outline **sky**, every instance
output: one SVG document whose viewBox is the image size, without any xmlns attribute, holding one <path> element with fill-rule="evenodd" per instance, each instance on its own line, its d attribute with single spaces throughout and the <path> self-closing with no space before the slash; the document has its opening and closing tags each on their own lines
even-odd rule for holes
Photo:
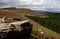
<svg viewBox="0 0 60 39">
<path fill-rule="evenodd" d="M 60 12 L 60 0 L 0 0 L 0 8 L 11 7 L 24 8 L 29 8 L 30 9 L 40 11 L 38 10 L 43 11 L 55 11 Z"/>
</svg>

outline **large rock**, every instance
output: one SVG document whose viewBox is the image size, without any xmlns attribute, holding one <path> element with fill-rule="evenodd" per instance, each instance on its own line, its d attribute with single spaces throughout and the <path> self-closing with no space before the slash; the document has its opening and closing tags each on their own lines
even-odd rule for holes
<svg viewBox="0 0 60 39">
<path fill-rule="evenodd" d="M 23 28 L 22 29 L 21 31 L 17 31 L 13 30 L 17 28 L 14 28 L 11 30 L 7 32 L 2 32 L 1 30 L 0 35 L 0 39 L 29 39 L 31 33 L 32 27 L 33 25 L 31 23 L 27 22 L 28 23 L 24 23 L 19 26 Z M 14 26 L 13 24 L 12 26 Z M 18 27 L 18 26 L 17 25 L 17 27 Z"/>
</svg>

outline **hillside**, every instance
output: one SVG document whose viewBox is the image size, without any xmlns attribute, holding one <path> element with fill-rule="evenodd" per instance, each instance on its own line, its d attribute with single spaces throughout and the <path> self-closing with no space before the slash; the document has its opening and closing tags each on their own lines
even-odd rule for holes
<svg viewBox="0 0 60 39">
<path fill-rule="evenodd" d="M 4 17 L 4 16 L 16 18 L 19 18 L 23 20 L 25 19 L 23 17 L 18 15 L 20 12 L 20 10 L 15 9 L 9 10 L 11 9 L 0 9 L 0 17 Z"/>
<path fill-rule="evenodd" d="M 32 36 L 36 38 L 36 36 L 39 37 L 41 35 L 42 38 L 41 39 L 47 39 L 47 38 L 51 38 L 52 39 L 52 36 L 53 38 L 57 39 L 57 38 L 60 39 L 59 37 L 60 35 L 58 35 L 59 34 L 47 28 L 42 25 L 32 20 L 33 20 L 26 17 L 26 14 L 27 16 L 39 16 L 39 17 L 42 17 L 44 19 L 44 18 L 47 18 L 49 16 L 47 15 L 48 13 L 44 13 L 44 12 L 35 12 L 29 9 L 24 9 L 24 8 L 17 9 L 17 8 L 3 8 L 3 9 L 0 9 L 0 17 L 7 16 L 7 17 L 20 18 L 21 20 L 26 20 L 26 19 L 31 20 L 32 25 L 33 24 Z M 44 32 L 43 38 L 42 35 L 39 33 L 38 29 L 40 30 L 41 29 Z M 37 35 L 34 34 L 36 33 Z M 38 33 L 40 34 L 38 35 Z M 47 35 L 47 33 L 49 34 Z M 46 36 L 44 37 L 44 36 Z M 37 19 L 38 20 L 38 19 Z M 38 32 L 38 33 L 37 33 Z M 39 38 L 40 39 L 40 38 Z"/>
</svg>

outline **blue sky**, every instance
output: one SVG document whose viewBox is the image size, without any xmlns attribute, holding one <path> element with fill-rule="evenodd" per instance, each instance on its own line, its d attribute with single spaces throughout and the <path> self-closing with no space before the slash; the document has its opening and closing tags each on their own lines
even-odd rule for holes
<svg viewBox="0 0 60 39">
<path fill-rule="evenodd" d="M 0 8 L 7 7 L 11 7 L 24 8 L 28 8 L 33 10 L 37 10 L 48 11 L 60 11 L 60 0 L 0 0 Z"/>
</svg>

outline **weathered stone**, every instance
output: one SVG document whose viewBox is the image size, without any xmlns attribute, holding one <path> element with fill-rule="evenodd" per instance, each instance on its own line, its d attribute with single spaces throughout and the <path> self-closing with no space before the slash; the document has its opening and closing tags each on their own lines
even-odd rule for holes
<svg viewBox="0 0 60 39">
<path fill-rule="evenodd" d="M 0 33 L 0 39 L 29 39 L 31 33 L 31 30 L 32 30 L 32 26 L 34 26 L 31 23 L 27 22 L 27 23 L 24 23 L 19 26 L 23 29 L 21 31 L 16 31 L 16 27 L 11 27 L 11 30 L 10 30 L 7 32 L 5 31 L 5 32 L 1 33 L 2 31 Z M 3 35 L 3 33 L 7 35 Z M 11 25 L 11 26 L 14 26 L 14 25 Z M 18 27 L 18 26 L 17 27 Z M 13 29 L 12 29 L 13 28 Z M 2 35 L 1 35 L 2 34 Z"/>
</svg>

